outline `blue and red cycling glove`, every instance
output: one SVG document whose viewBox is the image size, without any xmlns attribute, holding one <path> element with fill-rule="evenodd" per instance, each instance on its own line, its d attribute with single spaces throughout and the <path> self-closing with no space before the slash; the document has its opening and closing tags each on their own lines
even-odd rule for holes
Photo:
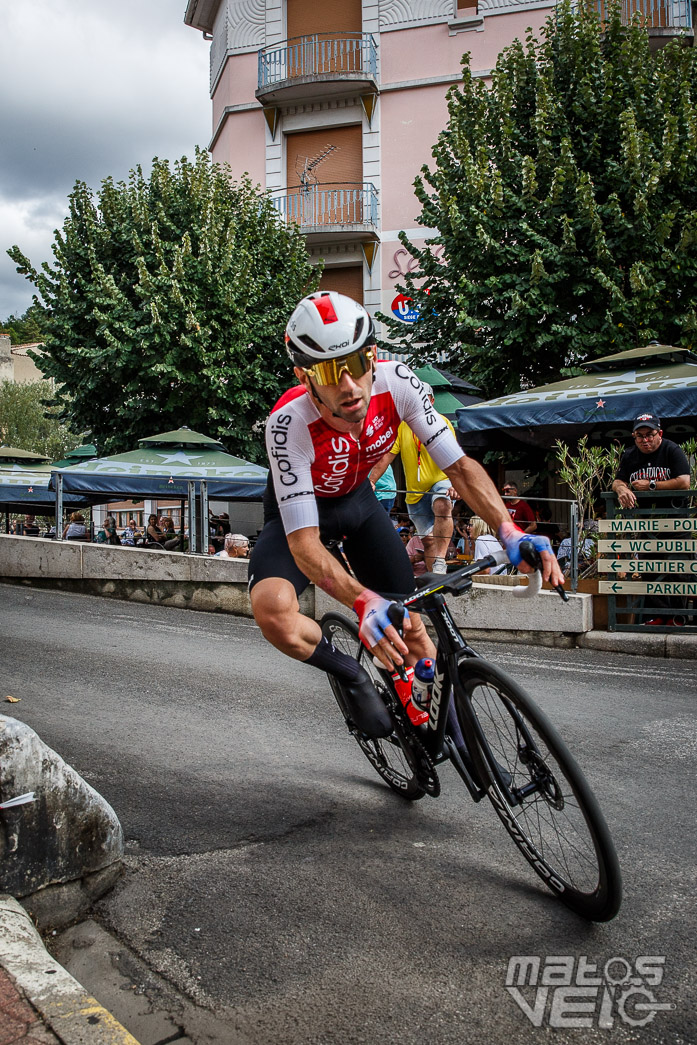
<svg viewBox="0 0 697 1045">
<path fill-rule="evenodd" d="M 389 607 L 397 604 L 391 601 L 366 588 L 356 600 L 353 607 L 359 618 L 359 638 L 368 649 L 372 649 L 385 636 L 385 630 L 393 624 L 388 615 Z M 405 610 L 405 619 L 408 619 L 408 611 Z"/>
<path fill-rule="evenodd" d="M 521 555 L 520 546 L 522 542 L 530 543 L 538 553 L 547 552 L 553 554 L 552 548 L 549 540 L 546 536 L 527 533 L 523 532 L 520 528 L 510 523 L 504 523 L 499 527 L 498 536 L 499 540 L 503 545 L 511 564 L 516 567 L 526 560 Z"/>
</svg>

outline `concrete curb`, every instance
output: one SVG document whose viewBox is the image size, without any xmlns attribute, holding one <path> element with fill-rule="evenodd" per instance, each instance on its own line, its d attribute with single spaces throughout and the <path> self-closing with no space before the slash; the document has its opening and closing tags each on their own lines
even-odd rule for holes
<svg viewBox="0 0 697 1045">
<path fill-rule="evenodd" d="M 28 914 L 17 900 L 6 894 L 0 894 L 0 964 L 22 990 L 47 1026 L 63 1045 L 139 1045 L 136 1039 L 48 953 Z"/>
</svg>

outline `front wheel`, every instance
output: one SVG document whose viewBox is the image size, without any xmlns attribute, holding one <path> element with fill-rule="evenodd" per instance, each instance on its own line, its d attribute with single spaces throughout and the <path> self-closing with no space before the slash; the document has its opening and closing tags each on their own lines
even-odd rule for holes
<svg viewBox="0 0 697 1045">
<path fill-rule="evenodd" d="M 349 729 L 366 757 L 379 775 L 402 798 L 413 801 L 421 798 L 427 793 L 419 781 L 419 762 L 415 747 L 406 733 L 406 727 L 395 719 L 393 733 L 387 738 L 373 739 L 358 731 L 351 721 L 349 711 L 343 698 L 340 681 L 328 674 L 332 690 Z M 390 701 L 384 676 L 375 666 L 369 652 L 360 641 L 356 625 L 340 613 L 327 613 L 320 622 L 323 636 L 340 651 L 356 659 L 368 673 L 378 692 L 389 706 Z"/>
<path fill-rule="evenodd" d="M 565 905 L 590 921 L 610 921 L 618 912 L 622 898 L 621 875 L 617 855 L 604 817 L 585 777 L 556 730 L 528 695 L 503 672 L 479 658 L 461 663 L 456 694 L 457 711 L 465 736 L 475 735 L 472 754 L 493 806 L 515 843 L 542 880 Z"/>
</svg>

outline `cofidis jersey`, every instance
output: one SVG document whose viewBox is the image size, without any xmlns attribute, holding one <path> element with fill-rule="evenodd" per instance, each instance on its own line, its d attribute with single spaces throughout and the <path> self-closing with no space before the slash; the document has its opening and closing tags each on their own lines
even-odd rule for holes
<svg viewBox="0 0 697 1045">
<path fill-rule="evenodd" d="M 419 378 L 402 362 L 385 362 L 378 364 L 367 414 L 359 437 L 339 431 L 321 417 L 313 399 L 302 386 L 297 386 L 285 393 L 275 405 L 266 425 L 266 442 L 275 493 L 286 533 L 318 524 L 316 497 L 340 497 L 354 490 L 364 481 L 375 464 L 394 443 L 400 421 L 405 420 L 440 468 L 447 468 L 464 455 L 451 430 L 434 410 Z"/>
</svg>

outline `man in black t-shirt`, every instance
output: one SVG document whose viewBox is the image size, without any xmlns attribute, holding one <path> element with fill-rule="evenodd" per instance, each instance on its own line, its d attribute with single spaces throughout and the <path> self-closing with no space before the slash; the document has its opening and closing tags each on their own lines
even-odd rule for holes
<svg viewBox="0 0 697 1045">
<path fill-rule="evenodd" d="M 637 504 L 637 492 L 645 505 L 648 500 L 647 496 L 653 491 L 687 490 L 690 485 L 689 463 L 683 450 L 670 440 L 664 439 L 659 419 L 652 414 L 644 413 L 636 418 L 633 428 L 635 446 L 625 451 L 621 459 L 617 477 L 611 486 L 623 508 L 634 508 Z M 645 598 L 644 607 L 658 610 L 663 614 L 644 622 L 659 625 L 673 623 L 673 617 L 669 612 L 686 607 L 683 599 L 664 596 L 654 596 Z M 661 506 L 682 511 L 687 507 L 687 498 L 677 497 L 669 502 L 661 500 Z"/>
<path fill-rule="evenodd" d="M 633 432 L 635 446 L 625 451 L 621 459 L 617 477 L 611 486 L 623 508 L 634 508 L 637 503 L 636 493 L 644 494 L 654 490 L 661 491 L 689 489 L 690 482 L 689 465 L 686 455 L 678 445 L 664 438 L 659 419 L 651 414 L 643 413 L 634 421 Z M 680 497 L 671 507 L 682 508 L 686 502 Z"/>
</svg>

